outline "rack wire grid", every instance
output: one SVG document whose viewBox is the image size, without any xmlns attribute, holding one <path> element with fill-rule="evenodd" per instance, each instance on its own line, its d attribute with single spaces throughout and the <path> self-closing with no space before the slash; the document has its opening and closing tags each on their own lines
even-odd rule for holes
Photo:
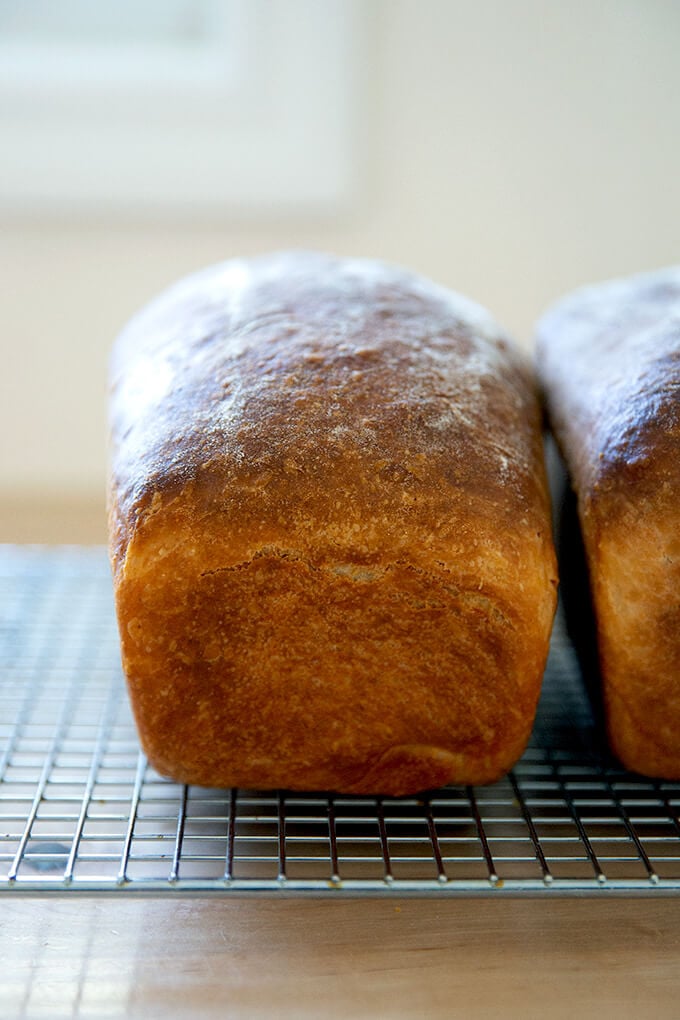
<svg viewBox="0 0 680 1020">
<path fill-rule="evenodd" d="M 0 887 L 4 892 L 62 890 L 127 893 L 167 890 L 233 893 L 391 895 L 611 893 L 677 894 L 680 890 L 680 783 L 657 782 L 624 771 L 609 759 L 595 727 L 574 652 L 557 623 L 534 731 L 526 753 L 508 777 L 488 787 L 447 787 L 418 797 L 384 798 L 186 787 L 162 778 L 148 765 L 139 747 L 122 676 L 107 560 L 103 549 L 12 547 L 0 547 Z"/>
</svg>

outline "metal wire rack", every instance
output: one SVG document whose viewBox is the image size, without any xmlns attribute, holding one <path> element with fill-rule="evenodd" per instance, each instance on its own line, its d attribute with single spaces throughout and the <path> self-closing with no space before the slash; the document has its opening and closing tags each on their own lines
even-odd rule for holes
<svg viewBox="0 0 680 1020">
<path fill-rule="evenodd" d="M 680 783 L 655 782 L 623 771 L 608 758 L 595 728 L 572 648 L 557 625 L 533 736 L 527 752 L 508 778 L 484 788 L 447 787 L 417 798 L 374 798 L 186 787 L 163 779 L 149 767 L 140 751 L 121 673 L 107 561 L 102 549 L 0 547 L 0 890 L 9 893 L 55 890 L 114 892 L 185 891 L 286 894 L 530 894 L 636 892 L 658 895 L 680 893 Z"/>
</svg>

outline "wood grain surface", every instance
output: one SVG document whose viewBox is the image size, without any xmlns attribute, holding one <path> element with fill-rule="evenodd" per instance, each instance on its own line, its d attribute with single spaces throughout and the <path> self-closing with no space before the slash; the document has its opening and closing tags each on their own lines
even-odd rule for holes
<svg viewBox="0 0 680 1020">
<path fill-rule="evenodd" d="M 638 899 L 585 898 L 418 900 L 203 899 L 168 896 L 144 899 L 61 896 L 34 898 L 5 895 L 0 916 L 0 949 L 3 977 L 0 987 L 0 1015 L 8 1020 L 15 1017 L 247 1017 L 379 1017 L 516 1018 L 627 1017 L 671 1018 L 680 1015 L 680 898 Z"/>
<path fill-rule="evenodd" d="M 89 545 L 107 543 L 105 496 L 103 492 L 99 496 L 95 493 L 90 495 L 37 493 L 0 492 L 0 543 L 70 544 Z"/>
</svg>

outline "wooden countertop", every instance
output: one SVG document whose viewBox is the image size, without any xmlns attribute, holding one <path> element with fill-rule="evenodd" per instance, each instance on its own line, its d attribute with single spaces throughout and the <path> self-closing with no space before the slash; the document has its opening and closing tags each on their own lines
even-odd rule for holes
<svg viewBox="0 0 680 1020">
<path fill-rule="evenodd" d="M 3 977 L 0 987 L 0 1014 L 4 1017 L 199 1017 L 408 1017 L 515 1018 L 630 1017 L 677 1018 L 680 999 L 680 899 L 546 899 L 372 900 L 185 898 L 80 898 L 66 894 L 42 899 L 6 895 L 0 919 Z"/>
<path fill-rule="evenodd" d="M 0 491 L 0 543 L 73 544 L 81 545 L 106 544 L 106 512 L 104 495 L 95 493 L 80 496 L 52 493 L 21 493 Z"/>
</svg>

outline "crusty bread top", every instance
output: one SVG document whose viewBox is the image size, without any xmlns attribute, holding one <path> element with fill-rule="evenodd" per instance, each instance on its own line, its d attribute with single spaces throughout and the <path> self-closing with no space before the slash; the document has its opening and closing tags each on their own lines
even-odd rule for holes
<svg viewBox="0 0 680 1020">
<path fill-rule="evenodd" d="M 680 266 L 580 289 L 558 303 L 540 321 L 537 328 L 537 365 L 546 396 L 552 423 L 570 470 L 583 515 L 592 513 L 594 497 L 609 523 L 624 509 L 634 491 L 637 500 L 649 495 L 657 499 L 666 485 L 675 484 L 675 500 L 680 479 Z M 604 501 L 600 498 L 606 493 L 613 498 Z"/>
<path fill-rule="evenodd" d="M 405 544 L 414 556 L 446 557 L 444 550 L 465 547 L 476 526 L 489 525 L 512 546 L 515 532 L 532 532 L 536 548 L 547 548 L 545 480 L 540 445 L 540 416 L 531 367 L 490 315 L 473 303 L 409 273 L 378 262 L 305 253 L 288 253 L 228 262 L 187 278 L 138 315 L 119 339 L 112 358 L 112 556 L 115 570 L 121 568 L 129 541 L 158 509 L 169 507 L 180 493 L 192 501 L 192 514 L 222 512 L 229 521 L 230 557 L 237 563 L 285 532 L 295 534 L 298 549 L 313 532 L 316 553 L 326 540 L 335 560 L 360 555 L 362 564 L 386 551 L 394 558 Z"/>
</svg>

